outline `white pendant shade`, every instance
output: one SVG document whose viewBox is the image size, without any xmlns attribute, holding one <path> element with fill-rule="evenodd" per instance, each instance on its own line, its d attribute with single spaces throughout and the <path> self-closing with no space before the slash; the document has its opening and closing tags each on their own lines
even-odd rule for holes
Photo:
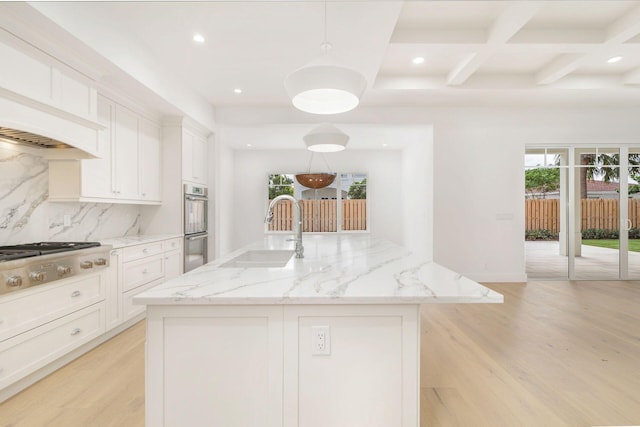
<svg viewBox="0 0 640 427">
<path fill-rule="evenodd" d="M 336 114 L 350 111 L 357 106 L 366 87 L 366 80 L 359 72 L 336 64 L 325 54 L 321 64 L 310 64 L 291 73 L 285 80 L 285 88 L 292 101 L 293 105 L 300 110 L 315 114 Z"/>
<path fill-rule="evenodd" d="M 316 152 L 335 152 L 344 150 L 349 140 L 349 136 L 334 126 L 329 124 L 321 124 L 313 129 L 306 135 L 303 138 L 308 150 Z"/>
</svg>

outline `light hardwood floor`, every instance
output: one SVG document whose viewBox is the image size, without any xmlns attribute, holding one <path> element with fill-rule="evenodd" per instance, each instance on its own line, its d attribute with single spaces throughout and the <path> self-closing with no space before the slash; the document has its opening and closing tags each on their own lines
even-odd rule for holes
<svg viewBox="0 0 640 427">
<path fill-rule="evenodd" d="M 422 307 L 422 347 L 421 368 L 422 426 L 508 427 L 640 425 L 640 282 L 531 282 L 527 284 L 493 284 L 487 285 L 505 295 L 505 303 L 498 305 L 426 305 Z M 47 426 L 86 427 L 116 426 L 139 427 L 144 426 L 144 321 L 123 333 L 11 399 L 0 406 L 0 426 L 31 427 Z"/>
</svg>

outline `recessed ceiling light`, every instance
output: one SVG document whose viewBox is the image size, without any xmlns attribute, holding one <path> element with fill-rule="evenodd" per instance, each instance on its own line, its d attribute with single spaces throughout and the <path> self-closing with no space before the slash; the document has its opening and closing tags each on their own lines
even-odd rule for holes
<svg viewBox="0 0 640 427">
<path fill-rule="evenodd" d="M 248 143 L 245 145 L 250 148 L 252 147 L 252 144 Z"/>
<path fill-rule="evenodd" d="M 239 94 L 243 93 L 242 92 L 242 89 L 238 88 L 235 88 L 234 91 L 234 93 Z"/>
<path fill-rule="evenodd" d="M 387 147 L 389 145 L 385 143 L 382 144 L 383 147 Z"/>
<path fill-rule="evenodd" d="M 413 64 L 420 64 L 424 63 L 425 59 L 422 57 L 416 57 L 412 59 Z"/>
<path fill-rule="evenodd" d="M 618 62 L 623 59 L 622 58 L 621 56 L 614 56 L 616 57 L 612 57 L 606 61 L 610 64 Z"/>
<path fill-rule="evenodd" d="M 200 43 L 204 43 L 205 41 L 205 37 L 200 34 L 194 34 L 193 39 L 196 42 Z"/>
</svg>

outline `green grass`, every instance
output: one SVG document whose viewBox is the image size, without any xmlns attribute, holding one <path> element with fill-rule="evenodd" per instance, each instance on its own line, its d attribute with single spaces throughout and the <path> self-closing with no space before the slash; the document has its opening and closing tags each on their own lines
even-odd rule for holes
<svg viewBox="0 0 640 427">
<path fill-rule="evenodd" d="M 598 239 L 596 240 L 582 240 L 582 244 L 587 245 L 599 247 L 615 249 L 619 249 L 619 240 L 607 239 Z M 640 239 L 629 239 L 629 251 L 640 252 Z"/>
</svg>

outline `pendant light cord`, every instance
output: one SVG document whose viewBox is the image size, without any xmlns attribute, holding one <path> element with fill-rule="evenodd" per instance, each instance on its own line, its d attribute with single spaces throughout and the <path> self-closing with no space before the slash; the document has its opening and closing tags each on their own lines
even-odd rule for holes
<svg viewBox="0 0 640 427">
<path fill-rule="evenodd" d="M 324 39 L 323 44 L 324 44 L 328 43 L 327 36 L 327 0 L 325 0 L 324 3 Z"/>
<path fill-rule="evenodd" d="M 324 54 L 327 54 L 330 49 L 332 48 L 332 44 L 328 41 L 327 36 L 327 0 L 325 0 L 324 3 L 324 40 L 321 44 L 320 47 Z"/>
<path fill-rule="evenodd" d="M 311 171 L 311 166 L 314 158 L 315 152 L 312 151 L 311 154 L 309 162 L 307 168 L 307 173 L 310 173 Z M 332 171 L 330 166 L 327 161 L 325 156 L 324 153 L 321 153 L 322 158 L 327 168 L 327 172 L 329 173 Z"/>
</svg>

